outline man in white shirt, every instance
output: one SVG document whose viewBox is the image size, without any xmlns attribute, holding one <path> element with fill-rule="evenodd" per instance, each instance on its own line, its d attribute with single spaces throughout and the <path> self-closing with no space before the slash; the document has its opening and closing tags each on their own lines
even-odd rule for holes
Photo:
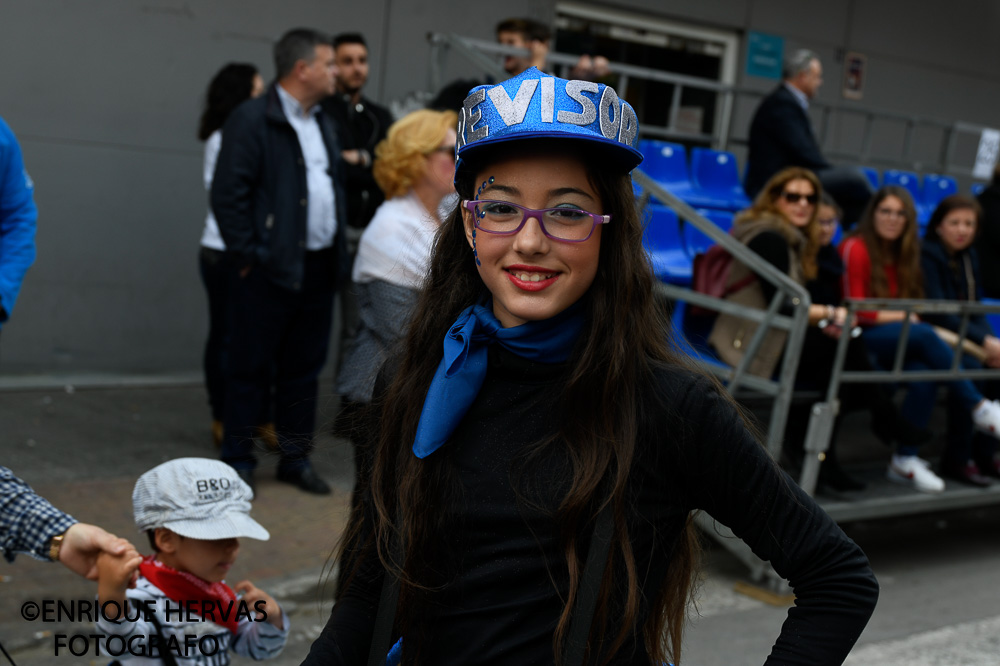
<svg viewBox="0 0 1000 666">
<path fill-rule="evenodd" d="M 337 70 L 330 38 L 307 28 L 287 32 L 274 47 L 277 80 L 264 95 L 239 106 L 226 121 L 210 201 L 234 268 L 222 459 L 234 467 L 253 489 L 255 461 L 251 437 L 273 387 L 274 421 L 281 453 L 277 478 L 312 493 L 327 494 L 331 489 L 314 471 L 309 460 L 315 423 L 318 375 L 326 360 L 331 327 L 333 295 L 347 265 L 342 231 L 346 217 L 337 156 L 340 152 L 332 124 L 319 108 L 319 102 L 333 92 Z"/>
</svg>

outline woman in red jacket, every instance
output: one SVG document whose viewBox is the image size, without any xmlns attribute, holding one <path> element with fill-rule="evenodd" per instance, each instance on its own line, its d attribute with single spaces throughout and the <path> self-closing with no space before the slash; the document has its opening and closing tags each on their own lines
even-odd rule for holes
<svg viewBox="0 0 1000 666">
<path fill-rule="evenodd" d="M 841 245 L 840 253 L 845 265 L 844 294 L 846 298 L 920 298 L 924 297 L 915 207 L 910 195 L 903 187 L 885 186 L 875 194 L 857 227 Z M 859 323 L 865 328 L 864 341 L 882 367 L 893 366 L 898 341 L 906 314 L 898 309 L 858 312 Z M 931 327 L 912 314 L 904 366 L 909 369 L 947 369 L 951 367 L 953 352 L 937 335 Z M 917 446 L 900 444 L 892 458 L 887 474 L 890 480 L 911 485 L 922 492 L 942 492 L 944 483 L 917 454 Z M 954 395 L 968 411 L 975 427 L 995 437 L 1000 436 L 1000 405 L 985 398 L 970 380 L 950 382 Z M 901 410 L 902 416 L 918 427 L 926 427 L 936 399 L 935 382 L 912 382 Z"/>
</svg>

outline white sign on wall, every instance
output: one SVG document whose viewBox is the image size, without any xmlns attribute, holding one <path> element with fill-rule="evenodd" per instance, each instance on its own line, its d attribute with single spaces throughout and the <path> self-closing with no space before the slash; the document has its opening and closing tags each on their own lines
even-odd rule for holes
<svg viewBox="0 0 1000 666">
<path fill-rule="evenodd" d="M 975 178 L 987 180 L 991 178 L 1000 153 L 1000 130 L 992 129 L 983 129 L 978 147 L 973 170 L 973 177 Z"/>
</svg>

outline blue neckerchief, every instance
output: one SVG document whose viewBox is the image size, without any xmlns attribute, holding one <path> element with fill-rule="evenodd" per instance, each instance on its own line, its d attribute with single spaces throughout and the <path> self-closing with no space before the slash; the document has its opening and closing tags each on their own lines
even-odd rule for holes
<svg viewBox="0 0 1000 666">
<path fill-rule="evenodd" d="M 489 345 L 495 343 L 526 359 L 547 363 L 560 363 L 567 360 L 582 328 L 582 309 L 579 302 L 551 319 L 529 322 L 512 328 L 503 328 L 492 312 L 491 303 L 469 306 L 461 313 L 444 338 L 444 354 L 429 388 L 422 411 L 413 447 L 414 454 L 419 458 L 424 458 L 434 452 L 449 438 L 476 398 L 485 380 Z"/>
</svg>

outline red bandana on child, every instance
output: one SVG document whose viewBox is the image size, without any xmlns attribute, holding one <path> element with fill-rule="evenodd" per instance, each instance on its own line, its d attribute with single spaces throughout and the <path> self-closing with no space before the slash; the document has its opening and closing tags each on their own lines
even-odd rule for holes
<svg viewBox="0 0 1000 666">
<path fill-rule="evenodd" d="M 190 573 L 175 570 L 155 559 L 155 555 L 145 556 L 139 567 L 141 575 L 162 591 L 170 599 L 187 607 L 191 604 L 193 613 L 208 606 L 205 602 L 213 602 L 215 609 L 213 622 L 227 628 L 235 635 L 237 631 L 238 608 L 236 595 L 230 587 L 222 582 L 210 583 Z"/>
</svg>

